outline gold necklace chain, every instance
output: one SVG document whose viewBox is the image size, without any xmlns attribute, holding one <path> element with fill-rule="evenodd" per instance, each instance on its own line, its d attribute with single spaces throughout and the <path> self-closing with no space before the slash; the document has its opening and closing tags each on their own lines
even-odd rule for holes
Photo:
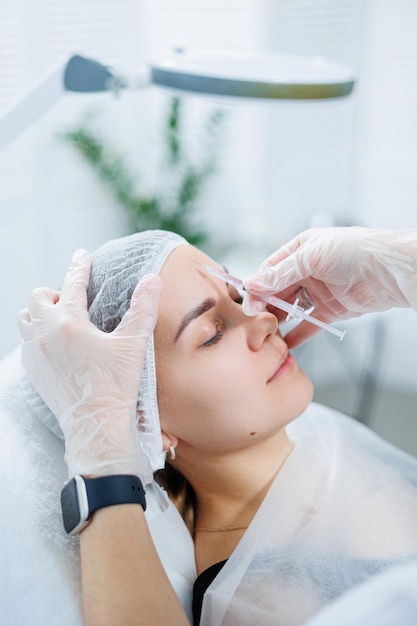
<svg viewBox="0 0 417 626">
<path fill-rule="evenodd" d="M 249 527 L 247 526 L 229 526 L 225 527 L 220 527 L 216 528 L 206 527 L 200 527 L 194 528 L 194 532 L 222 532 L 240 530 L 245 530 Z"/>
</svg>

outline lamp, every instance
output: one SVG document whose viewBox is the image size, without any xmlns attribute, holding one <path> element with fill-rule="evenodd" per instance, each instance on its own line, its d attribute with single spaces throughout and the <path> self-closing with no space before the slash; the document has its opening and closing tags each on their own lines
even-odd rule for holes
<svg viewBox="0 0 417 626">
<path fill-rule="evenodd" d="M 330 62 L 321 57 L 304 57 L 292 55 L 254 55 L 226 52 L 177 50 L 168 56 L 143 67 L 139 76 L 134 81 L 129 81 L 106 66 L 76 54 L 52 71 L 0 117 L 0 151 L 22 131 L 37 119 L 67 91 L 84 92 L 118 91 L 126 88 L 141 89 L 154 85 L 186 92 L 244 98 L 283 99 L 320 99 L 344 97 L 351 93 L 355 80 L 352 70 L 345 66 Z"/>
</svg>

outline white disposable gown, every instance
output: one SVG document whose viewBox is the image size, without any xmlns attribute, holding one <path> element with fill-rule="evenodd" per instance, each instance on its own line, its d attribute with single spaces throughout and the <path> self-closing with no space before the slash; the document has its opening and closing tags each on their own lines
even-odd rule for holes
<svg viewBox="0 0 417 626">
<path fill-rule="evenodd" d="M 364 426 L 331 409 L 313 403 L 303 415 L 287 428 L 295 446 L 281 469 L 251 524 L 232 555 L 206 592 L 200 626 L 300 626 L 324 607 L 355 587 L 381 572 L 401 563 L 417 563 L 417 459 L 388 444 Z"/>
</svg>

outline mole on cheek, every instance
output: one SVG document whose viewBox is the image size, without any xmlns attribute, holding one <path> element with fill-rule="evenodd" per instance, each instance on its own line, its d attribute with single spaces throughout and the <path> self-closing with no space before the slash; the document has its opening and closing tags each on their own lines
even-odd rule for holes
<svg viewBox="0 0 417 626">
<path fill-rule="evenodd" d="M 250 435 L 252 436 L 256 434 L 255 430 L 254 432 L 251 432 Z"/>
</svg>

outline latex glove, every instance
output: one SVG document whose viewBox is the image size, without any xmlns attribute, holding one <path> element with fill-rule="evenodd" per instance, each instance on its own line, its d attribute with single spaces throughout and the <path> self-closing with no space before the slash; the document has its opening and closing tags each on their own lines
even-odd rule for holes
<svg viewBox="0 0 417 626">
<path fill-rule="evenodd" d="M 22 340 L 22 362 L 35 388 L 57 418 L 65 438 L 65 456 L 70 476 L 77 474 L 95 476 L 121 473 L 139 475 L 145 483 L 152 479 L 152 469 L 140 446 L 140 433 L 137 426 L 136 407 L 148 339 L 152 333 L 156 322 L 161 282 L 158 276 L 144 277 L 133 293 L 130 307 L 120 324 L 112 333 L 106 334 L 95 327 L 88 319 L 86 289 L 89 278 L 91 262 L 87 252 L 80 250 L 74 254 L 60 293 L 51 289 L 37 289 L 29 296 L 29 307 L 18 314 L 18 325 Z"/>
<path fill-rule="evenodd" d="M 263 263 L 258 273 L 244 281 L 245 287 L 254 294 L 273 294 L 291 303 L 299 296 L 301 306 L 307 307 L 310 299 L 315 305 L 314 316 L 328 323 L 358 316 L 364 313 L 387 310 L 392 307 L 414 307 L 417 312 L 417 230 L 391 231 L 352 227 L 312 229 L 303 232 L 273 254 Z M 285 336 L 289 347 L 295 347 L 320 330 L 307 322 L 302 322 Z M 263 304 L 251 295 L 244 298 L 244 311 L 249 314 L 258 311 Z M 274 308 L 279 321 L 285 320 L 286 314 Z"/>
</svg>

